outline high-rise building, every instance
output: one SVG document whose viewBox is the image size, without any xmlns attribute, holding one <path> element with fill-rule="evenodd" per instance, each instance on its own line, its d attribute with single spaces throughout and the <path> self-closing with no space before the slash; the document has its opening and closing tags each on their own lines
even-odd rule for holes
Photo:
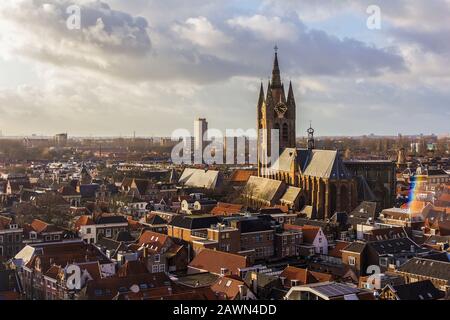
<svg viewBox="0 0 450 320">
<path fill-rule="evenodd" d="M 208 128 L 208 124 L 205 118 L 199 118 L 194 121 L 194 149 L 197 150 L 203 150 L 205 146 L 206 137 L 205 136 L 206 131 L 207 132 Z"/>
</svg>

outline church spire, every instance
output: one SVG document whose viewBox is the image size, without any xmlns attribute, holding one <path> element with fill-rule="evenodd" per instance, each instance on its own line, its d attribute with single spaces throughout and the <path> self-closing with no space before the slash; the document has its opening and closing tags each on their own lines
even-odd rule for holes
<svg viewBox="0 0 450 320">
<path fill-rule="evenodd" d="M 279 67 L 278 58 L 277 54 L 278 48 L 277 46 L 274 47 L 275 53 L 272 74 L 272 88 L 280 88 L 282 87 L 280 71 Z"/>
<path fill-rule="evenodd" d="M 258 107 L 259 109 L 262 105 L 264 101 L 264 93 L 263 84 L 261 81 L 260 90 L 258 102 Z"/>
<path fill-rule="evenodd" d="M 293 103 L 294 109 L 295 107 L 295 100 L 292 86 L 292 82 L 290 80 L 289 85 L 288 94 L 287 98 L 287 102 L 289 103 Z"/>
</svg>

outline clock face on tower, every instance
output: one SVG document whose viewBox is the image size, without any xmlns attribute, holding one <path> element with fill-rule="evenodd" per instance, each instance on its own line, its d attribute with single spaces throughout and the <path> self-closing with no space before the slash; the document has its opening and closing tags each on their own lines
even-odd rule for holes
<svg viewBox="0 0 450 320">
<path fill-rule="evenodd" d="M 278 103 L 275 107 L 275 110 L 280 118 L 281 117 L 285 114 L 285 113 L 287 110 L 287 106 L 283 103 L 282 102 Z"/>
</svg>

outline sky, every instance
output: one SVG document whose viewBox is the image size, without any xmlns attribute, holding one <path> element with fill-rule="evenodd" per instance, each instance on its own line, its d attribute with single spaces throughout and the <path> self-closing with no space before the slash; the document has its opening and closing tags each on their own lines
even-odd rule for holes
<svg viewBox="0 0 450 320">
<path fill-rule="evenodd" d="M 450 0 L 358 0 L 261 0 L 163 0 L 1 0 L 0 6 L 0 129 L 3 135 L 54 134 L 65 131 L 71 136 L 132 136 L 170 136 L 175 129 L 184 128 L 192 131 L 195 118 L 206 117 L 210 128 L 225 129 L 248 129 L 256 126 L 256 107 L 260 82 L 266 87 L 271 71 L 275 45 L 277 45 L 281 72 L 285 85 L 292 80 L 297 106 L 297 136 L 303 136 L 311 120 L 317 136 L 373 134 L 379 135 L 414 134 L 448 134 L 450 119 Z M 77 5 L 80 9 L 81 25 L 79 29 L 67 29 L 67 7 Z M 366 10 L 374 2 L 380 9 L 380 29 L 367 28 L 367 20 L 372 14 Z"/>
</svg>

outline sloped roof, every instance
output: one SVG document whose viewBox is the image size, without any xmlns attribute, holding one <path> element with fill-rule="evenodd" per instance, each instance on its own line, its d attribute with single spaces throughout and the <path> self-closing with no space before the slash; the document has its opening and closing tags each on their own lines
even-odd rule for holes
<svg viewBox="0 0 450 320">
<path fill-rule="evenodd" d="M 282 181 L 265 178 L 263 177 L 251 176 L 248 181 L 245 190 L 248 196 L 252 197 L 254 199 L 262 200 L 270 202 L 273 201 L 277 201 L 276 196 L 281 192 L 281 188 L 283 188 L 284 184 Z"/>
<path fill-rule="evenodd" d="M 288 203 L 294 203 L 300 195 L 301 189 L 297 187 L 288 186 L 285 192 L 281 198 L 280 201 Z"/>
<path fill-rule="evenodd" d="M 232 182 L 240 182 L 244 183 L 247 182 L 250 176 L 258 174 L 256 170 L 251 170 L 235 169 L 232 174 L 230 180 Z"/>
<path fill-rule="evenodd" d="M 444 292 L 437 289 L 430 280 L 424 280 L 426 281 L 421 281 L 405 284 L 390 286 L 389 287 L 396 295 L 399 300 L 433 300 L 442 298 L 445 296 Z"/>
<path fill-rule="evenodd" d="M 131 275 L 145 274 L 149 273 L 147 269 L 144 264 L 140 261 L 135 260 L 137 261 L 128 261 L 119 268 L 117 273 L 119 277 L 127 277 Z"/>
<path fill-rule="evenodd" d="M 75 229 L 78 231 L 81 226 L 89 225 L 93 225 L 94 223 L 94 222 L 90 216 L 86 215 L 83 215 L 79 217 L 75 223 Z"/>
<path fill-rule="evenodd" d="M 155 248 L 156 252 L 157 251 L 162 247 L 164 246 L 166 242 L 169 238 L 169 236 L 164 234 L 159 233 L 147 230 L 141 234 L 141 235 L 137 241 L 138 246 L 146 245 L 150 245 Z"/>
<path fill-rule="evenodd" d="M 245 285 L 245 283 L 241 280 L 236 279 L 236 278 L 226 276 L 224 277 L 219 277 L 216 281 L 216 282 L 211 285 L 211 290 L 223 298 L 227 300 L 234 300 L 239 294 L 239 288 L 241 285 Z"/>
<path fill-rule="evenodd" d="M 354 241 L 344 248 L 340 250 L 343 251 L 345 251 L 357 253 L 361 254 L 364 250 L 366 246 L 366 242 Z"/>
<path fill-rule="evenodd" d="M 370 218 L 375 219 L 377 204 L 376 202 L 362 201 L 350 214 L 350 216 L 362 218 L 366 219 Z"/>
<path fill-rule="evenodd" d="M 335 246 L 333 249 L 329 250 L 328 255 L 337 258 L 342 258 L 342 250 L 347 247 L 350 243 L 345 241 L 337 241 Z"/>
<path fill-rule="evenodd" d="M 11 223 L 12 222 L 12 218 L 1 216 L 0 217 L 0 230 L 8 229 L 8 227 Z"/>
<path fill-rule="evenodd" d="M 408 238 L 403 238 L 399 239 L 393 239 L 378 241 L 369 242 L 368 245 L 376 251 L 379 255 L 388 254 L 394 254 L 404 252 L 410 252 L 411 248 L 414 247 L 414 250 L 418 252 L 423 251 L 428 251 L 425 249 L 423 249 L 417 245 L 412 241 Z"/>
<path fill-rule="evenodd" d="M 294 161 L 295 163 L 297 153 L 295 148 L 285 148 L 282 152 L 278 158 L 270 168 L 274 170 L 290 172 L 293 164 Z"/>
<path fill-rule="evenodd" d="M 204 249 L 199 252 L 191 262 L 189 266 L 197 269 L 204 270 L 217 274 L 220 274 L 222 268 L 226 268 L 230 272 L 235 275 L 239 275 L 239 269 L 243 269 L 249 266 L 246 257 L 235 254 L 219 251 L 208 249 Z"/>
<path fill-rule="evenodd" d="M 222 202 L 218 202 L 216 206 L 212 209 L 210 213 L 213 215 L 230 215 L 235 214 L 240 212 L 243 206 L 244 205 L 238 204 L 226 203 Z"/>
<path fill-rule="evenodd" d="M 311 176 L 324 178 L 337 179 L 348 179 L 352 177 L 350 173 L 346 168 L 342 161 L 339 157 L 337 151 L 333 150 L 311 150 L 310 155 L 305 168 L 302 175 Z"/>
<path fill-rule="evenodd" d="M 293 280 L 297 280 L 299 285 L 318 282 L 311 274 L 307 269 L 299 268 L 291 266 L 287 266 L 282 272 L 279 277 L 285 277 L 288 282 L 287 284 L 285 281 L 285 285 L 290 286 L 289 282 Z"/>
<path fill-rule="evenodd" d="M 450 281 L 450 262 L 445 262 L 427 259 L 419 258 L 412 258 L 398 268 L 397 271 L 401 272 L 419 275 Z"/>
<path fill-rule="evenodd" d="M 186 186 L 191 187 L 211 189 L 215 189 L 219 185 L 220 181 L 220 172 L 215 170 L 207 170 L 191 168 L 185 168 L 178 182 Z"/>
<path fill-rule="evenodd" d="M 240 221 L 240 229 L 241 233 L 257 232 L 264 231 L 268 231 L 272 230 L 272 226 L 270 222 L 270 220 L 259 218 L 251 218 L 249 219 L 244 219 Z"/>
<path fill-rule="evenodd" d="M 175 215 L 169 224 L 170 225 L 182 228 L 189 229 L 200 229 L 207 228 L 218 223 L 219 219 L 215 216 L 208 215 L 200 216 L 193 216 L 179 215 Z"/>
<path fill-rule="evenodd" d="M 305 226 L 302 226 L 303 239 L 305 243 L 313 243 L 314 240 L 321 229 L 320 227 L 308 225 L 303 225 Z"/>
</svg>

